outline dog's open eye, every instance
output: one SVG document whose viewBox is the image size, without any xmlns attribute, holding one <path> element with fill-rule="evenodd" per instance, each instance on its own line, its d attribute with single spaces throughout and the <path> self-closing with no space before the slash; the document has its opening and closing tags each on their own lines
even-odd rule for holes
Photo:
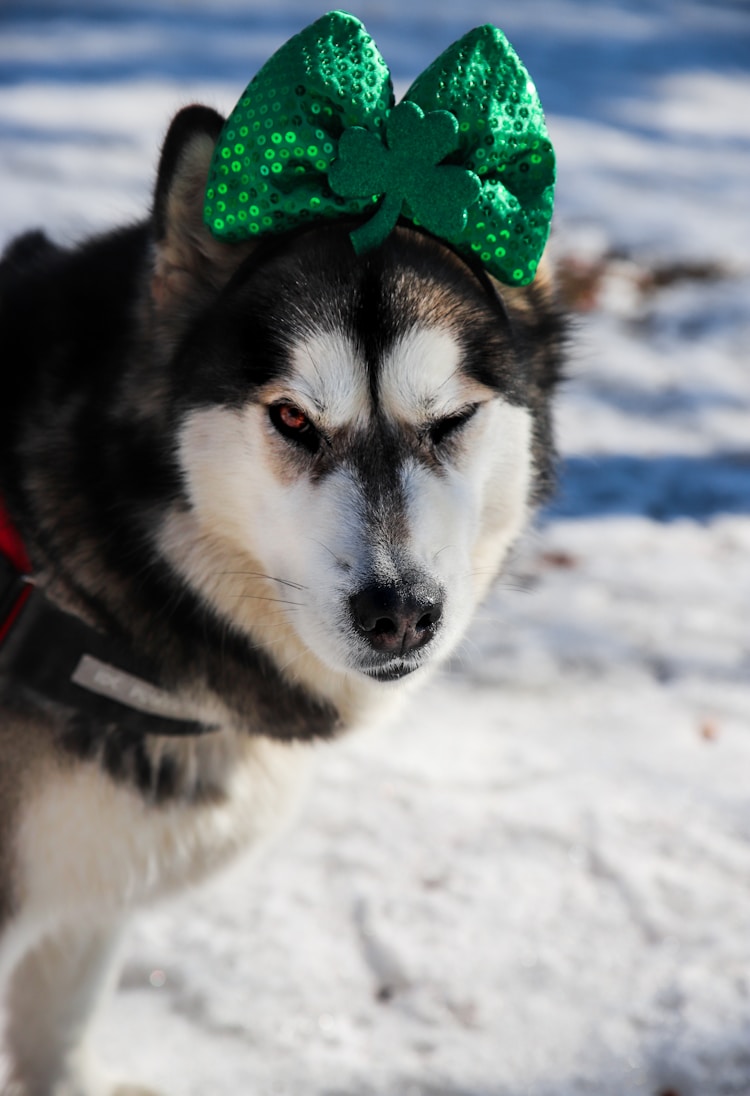
<svg viewBox="0 0 750 1096">
<path fill-rule="evenodd" d="M 472 405 L 453 415 L 432 423 L 429 428 L 429 439 L 434 446 L 438 446 L 460 430 L 474 415 L 478 409 L 478 405 Z"/>
<path fill-rule="evenodd" d="M 320 435 L 304 411 L 294 404 L 289 402 L 282 402 L 270 406 L 268 410 L 271 423 L 281 435 L 313 453 L 318 450 L 320 442 Z"/>
</svg>

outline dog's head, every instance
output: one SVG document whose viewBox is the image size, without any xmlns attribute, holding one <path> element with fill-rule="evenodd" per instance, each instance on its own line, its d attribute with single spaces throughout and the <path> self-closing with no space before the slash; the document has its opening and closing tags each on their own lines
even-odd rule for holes
<svg viewBox="0 0 750 1096">
<path fill-rule="evenodd" d="M 549 470 L 547 400 L 557 352 L 557 330 L 532 294 L 512 290 L 504 303 L 494 283 L 436 240 L 410 227 L 399 227 L 377 251 L 358 257 L 352 249 L 347 223 L 328 224 L 242 246 L 213 241 L 200 223 L 200 198 L 220 118 L 196 107 L 180 115 L 167 140 L 157 190 L 155 221 L 158 236 L 153 292 L 159 337 L 170 350 L 178 413 L 177 446 L 188 506 L 173 513 L 161 540 L 172 562 L 220 613 L 248 631 L 294 673 L 296 663 L 319 664 L 331 671 L 389 682 L 449 654 L 466 631 L 473 609 L 497 573 Z M 547 322 L 549 337 L 543 346 L 539 333 Z"/>
</svg>

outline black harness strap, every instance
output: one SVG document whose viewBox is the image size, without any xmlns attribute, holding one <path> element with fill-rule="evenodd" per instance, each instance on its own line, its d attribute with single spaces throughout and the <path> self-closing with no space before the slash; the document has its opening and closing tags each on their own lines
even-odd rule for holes
<svg viewBox="0 0 750 1096">
<path fill-rule="evenodd" d="M 60 609 L 47 599 L 41 590 L 32 588 L 19 610 L 18 604 L 28 583 L 5 556 L 0 553 L 0 629 L 11 612 L 16 611 L 15 619 L 0 642 L 0 675 L 42 698 L 65 706 L 104 726 L 114 726 L 129 733 L 174 736 L 194 736 L 213 731 L 216 727 L 184 718 L 174 697 L 160 686 L 153 668 L 136 656 L 124 645 L 99 632 L 75 616 Z"/>
</svg>

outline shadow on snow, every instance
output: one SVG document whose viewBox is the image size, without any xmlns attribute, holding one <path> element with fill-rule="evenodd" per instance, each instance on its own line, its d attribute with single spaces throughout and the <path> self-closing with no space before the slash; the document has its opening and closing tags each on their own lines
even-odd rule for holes
<svg viewBox="0 0 750 1096">
<path fill-rule="evenodd" d="M 626 515 L 642 515 L 662 523 L 686 517 L 703 523 L 722 514 L 750 514 L 750 452 L 693 457 L 678 455 L 647 457 L 625 455 L 579 456 L 569 457 L 562 462 L 559 489 L 555 498 L 544 511 L 544 520 L 572 519 Z"/>
</svg>

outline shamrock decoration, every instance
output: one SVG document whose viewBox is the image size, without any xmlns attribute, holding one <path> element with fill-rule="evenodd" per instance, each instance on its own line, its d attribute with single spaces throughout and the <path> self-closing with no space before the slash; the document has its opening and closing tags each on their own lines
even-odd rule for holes
<svg viewBox="0 0 750 1096">
<path fill-rule="evenodd" d="M 329 184 L 334 193 L 348 198 L 383 197 L 375 216 L 350 235 L 355 251 L 360 253 L 380 245 L 395 226 L 406 202 L 411 219 L 439 237 L 450 238 L 457 236 L 465 227 L 467 208 L 477 200 L 480 190 L 479 178 L 469 169 L 441 163 L 458 145 L 458 120 L 447 110 L 437 110 L 426 113 L 416 104 L 407 100 L 394 107 L 388 119 L 384 142 L 379 135 L 361 127 L 352 127 L 344 131 L 339 142 L 338 155 L 328 173 Z"/>
</svg>

